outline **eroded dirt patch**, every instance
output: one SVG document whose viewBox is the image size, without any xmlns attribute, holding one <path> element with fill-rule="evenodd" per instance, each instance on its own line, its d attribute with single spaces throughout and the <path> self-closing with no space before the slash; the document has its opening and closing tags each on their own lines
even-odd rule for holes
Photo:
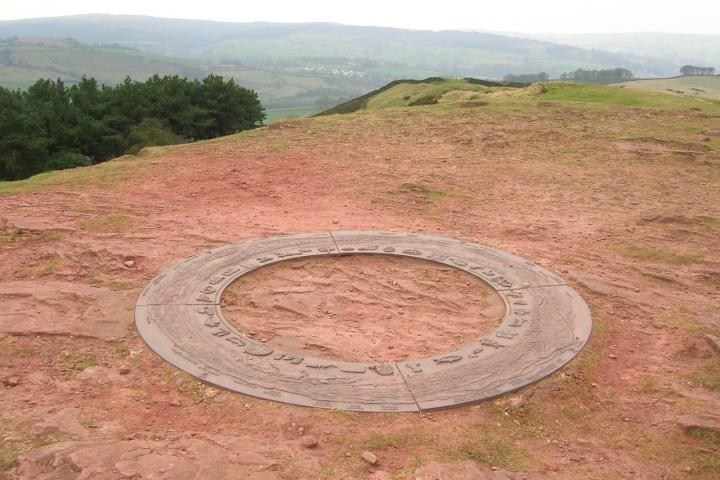
<svg viewBox="0 0 720 480">
<path fill-rule="evenodd" d="M 222 309 L 227 320 L 243 332 L 287 351 L 348 361 L 377 362 L 396 361 L 439 354 L 471 341 L 499 324 L 505 308 L 502 301 L 487 284 L 460 270 L 426 261 L 385 256 L 354 255 L 331 258 L 317 258 L 284 262 L 263 268 L 240 278 L 224 293 Z"/>
</svg>

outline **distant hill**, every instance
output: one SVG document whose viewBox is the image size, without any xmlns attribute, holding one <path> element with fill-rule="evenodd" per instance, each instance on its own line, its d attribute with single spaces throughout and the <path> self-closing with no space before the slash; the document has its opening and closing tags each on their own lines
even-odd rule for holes
<svg viewBox="0 0 720 480">
<path fill-rule="evenodd" d="M 153 74 L 168 75 L 176 74 L 190 78 L 201 78 L 211 72 L 235 80 L 246 87 L 257 91 L 263 104 L 270 110 L 270 118 L 282 118 L 294 114 L 297 107 L 306 114 L 361 94 L 376 87 L 372 82 L 359 78 L 339 78 L 307 72 L 280 72 L 245 66 L 238 62 L 216 62 L 204 63 L 198 59 L 177 58 L 143 52 L 132 48 L 109 45 L 92 46 L 69 38 L 19 37 L 15 39 L 0 40 L 0 86 L 11 88 L 25 88 L 40 78 L 60 78 L 68 84 L 76 83 L 83 75 L 95 77 L 100 83 L 111 85 L 119 82 L 127 75 L 136 80 L 144 80 Z"/>
<path fill-rule="evenodd" d="M 196 62 L 185 59 L 170 58 L 121 47 L 85 45 L 71 39 L 32 37 L 13 40 L 0 40 L 0 85 L 12 88 L 23 88 L 33 83 L 39 78 L 60 78 L 69 83 L 76 83 L 83 75 L 95 77 L 100 83 L 115 84 L 128 75 L 137 80 L 144 80 L 154 74 L 177 74 L 191 78 L 202 77 L 206 71 Z"/>
<path fill-rule="evenodd" d="M 527 35 L 531 38 L 543 40 L 585 48 L 598 49 L 624 54 L 636 55 L 648 58 L 656 58 L 668 62 L 678 64 L 693 64 L 720 67 L 720 35 L 709 35 L 666 33 L 622 33 L 618 34 L 555 34 Z"/>
<path fill-rule="evenodd" d="M 451 31 L 419 31 L 380 27 L 353 26 L 325 23 L 280 24 L 276 23 L 230 23 L 135 16 L 83 15 L 79 16 L 34 19 L 0 22 L 0 37 L 25 36 L 70 37 L 89 44 L 116 44 L 136 48 L 145 52 L 215 62 L 241 62 L 246 66 L 290 72 L 301 72 L 367 79 L 378 86 L 395 78 L 420 78 L 435 75 L 467 76 L 501 78 L 506 74 L 545 71 L 552 76 L 579 68 L 598 68 L 621 67 L 645 74 L 664 75 L 672 74 L 678 66 L 666 61 L 610 52 L 590 50 L 531 39 L 486 33 Z"/>
<path fill-rule="evenodd" d="M 689 96 L 699 97 L 720 100 L 720 76 L 717 75 L 713 76 L 682 76 L 669 78 L 638 80 L 620 83 L 615 85 L 630 89 L 634 89 Z"/>
</svg>

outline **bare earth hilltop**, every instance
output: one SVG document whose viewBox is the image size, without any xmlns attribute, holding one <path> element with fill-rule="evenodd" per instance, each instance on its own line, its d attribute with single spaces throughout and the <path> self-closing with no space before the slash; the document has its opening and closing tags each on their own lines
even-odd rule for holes
<svg viewBox="0 0 720 480">
<path fill-rule="evenodd" d="M 509 90 L 449 81 L 441 84 L 399 85 L 368 100 L 358 112 L 275 123 L 269 127 L 200 143 L 150 149 L 92 167 L 44 174 L 0 187 L 0 479 L 509 479 L 716 478 L 720 467 L 720 243 L 720 102 L 619 88 L 556 84 Z M 592 307 L 593 337 L 580 355 L 561 371 L 510 396 L 461 408 L 417 414 L 363 414 L 288 406 L 216 390 L 175 369 L 148 350 L 133 328 L 133 308 L 139 292 L 157 273 L 190 256 L 227 243 L 273 235 L 331 230 L 385 230 L 434 234 L 477 242 L 527 258 L 566 278 Z M 394 360 L 431 354 L 465 342 L 496 325 L 501 312 L 491 291 L 464 274 L 412 261 L 346 257 L 335 262 L 306 260 L 278 265 L 244 278 L 226 293 L 223 306 L 230 320 L 256 338 L 334 358 Z"/>
</svg>

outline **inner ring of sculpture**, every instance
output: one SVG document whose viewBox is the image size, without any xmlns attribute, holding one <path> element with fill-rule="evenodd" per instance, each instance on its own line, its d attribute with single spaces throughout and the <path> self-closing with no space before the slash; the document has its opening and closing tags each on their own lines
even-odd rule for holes
<svg viewBox="0 0 720 480">
<path fill-rule="evenodd" d="M 433 236 L 382 232 L 329 232 L 268 238 L 229 245 L 196 255 L 163 272 L 146 287 L 136 303 L 135 319 L 138 332 L 150 348 L 170 363 L 209 384 L 256 397 L 304 406 L 374 412 L 414 411 L 453 407 L 494 397 L 517 389 L 541 379 L 564 365 L 580 352 L 591 333 L 591 314 L 582 298 L 559 277 L 527 260 L 473 243 Z M 228 324 L 220 309 L 221 294 L 237 278 L 261 267 L 289 259 L 333 255 L 370 254 L 396 255 L 435 261 L 467 272 L 488 283 L 505 302 L 506 312 L 498 328 L 459 348 L 439 355 L 406 361 L 375 364 L 320 359 L 284 351 L 245 336 Z"/>
</svg>

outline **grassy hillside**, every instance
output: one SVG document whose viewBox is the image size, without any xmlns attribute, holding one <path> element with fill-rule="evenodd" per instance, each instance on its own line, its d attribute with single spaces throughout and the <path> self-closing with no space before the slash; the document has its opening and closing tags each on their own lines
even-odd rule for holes
<svg viewBox="0 0 720 480">
<path fill-rule="evenodd" d="M 720 100 L 720 76 L 717 75 L 713 76 L 684 76 L 669 78 L 638 80 L 616 84 L 619 87 L 680 95 L 695 96 Z"/>
<path fill-rule="evenodd" d="M 481 85 L 469 80 L 453 80 L 429 79 L 421 82 L 394 82 L 379 90 L 319 113 L 318 116 L 342 113 L 349 113 L 359 110 L 378 110 L 401 107 L 413 107 L 438 104 L 454 109 L 459 105 L 468 107 L 479 106 L 504 106 L 534 103 L 538 101 L 551 102 L 611 105 L 657 109 L 693 109 L 715 114 L 720 112 L 720 101 L 707 98 L 697 98 L 680 96 L 628 88 L 622 89 L 612 86 L 606 86 L 560 82 L 537 84 L 523 88 L 498 84 Z"/>
<path fill-rule="evenodd" d="M 677 65 L 661 60 L 581 48 L 530 39 L 476 32 L 444 31 L 435 32 L 321 23 L 280 24 L 276 23 L 231 23 L 132 16 L 83 15 L 68 17 L 46 18 L 0 22 L 0 38 L 14 36 L 39 36 L 71 37 L 87 43 L 116 43 L 154 53 L 218 62 L 231 61 L 263 69 L 312 72 L 344 77 L 363 78 L 381 85 L 395 78 L 422 78 L 433 75 L 472 76 L 501 78 L 506 74 L 544 71 L 554 76 L 569 70 L 620 67 L 637 71 L 670 74 L 676 71 Z"/>
<path fill-rule="evenodd" d="M 60 78 L 67 83 L 76 83 L 83 75 L 95 77 L 100 83 L 111 85 L 120 82 L 126 75 L 136 80 L 143 80 L 156 73 L 161 75 L 174 74 L 190 78 L 201 78 L 210 72 L 234 79 L 240 84 L 257 92 L 264 106 L 273 112 L 272 119 L 285 118 L 282 113 L 286 108 L 311 113 L 320 109 L 371 90 L 377 86 L 367 79 L 327 75 L 321 73 L 276 71 L 243 66 L 239 62 L 203 63 L 198 60 L 169 57 L 118 46 L 92 46 L 69 39 L 42 37 L 22 37 L 10 40 L 0 40 L 0 86 L 11 88 L 25 88 L 40 78 Z"/>
<path fill-rule="evenodd" d="M 28 38 L 11 41 L 0 41 L 0 85 L 12 88 L 23 88 L 33 83 L 39 78 L 60 78 L 69 83 L 74 83 L 84 75 L 95 77 L 100 83 L 112 84 L 116 83 L 128 75 L 137 80 L 144 80 L 156 73 L 161 75 L 174 74 L 195 78 L 204 74 L 204 70 L 197 62 L 186 60 L 159 56 L 125 48 L 90 46 L 73 41 L 54 38 Z"/>
</svg>

